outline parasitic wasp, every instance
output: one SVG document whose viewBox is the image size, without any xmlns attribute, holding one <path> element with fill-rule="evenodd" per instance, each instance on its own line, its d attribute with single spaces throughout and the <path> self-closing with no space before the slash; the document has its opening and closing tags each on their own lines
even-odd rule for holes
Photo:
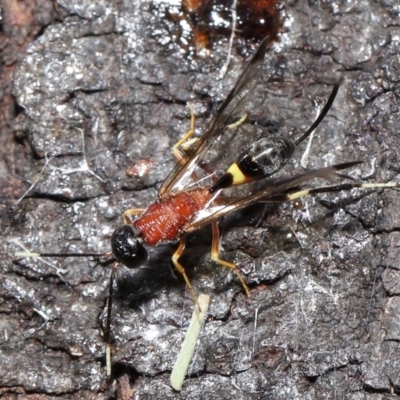
<svg viewBox="0 0 400 400">
<path fill-rule="evenodd" d="M 290 202 L 311 194 L 342 191 L 357 188 L 391 188 L 400 186 L 397 182 L 381 183 L 359 183 L 339 172 L 360 165 L 363 161 L 351 161 L 286 177 L 275 176 L 290 160 L 297 146 L 310 135 L 325 117 L 334 101 L 339 89 L 339 85 L 334 85 L 329 98 L 312 125 L 295 140 L 283 137 L 263 137 L 244 147 L 239 157 L 219 173 L 214 171 L 211 154 L 216 147 L 223 148 L 233 141 L 247 117 L 245 109 L 246 102 L 256 85 L 261 74 L 267 47 L 267 38 L 261 43 L 235 85 L 199 137 L 194 137 L 195 129 L 195 117 L 191 108 L 190 130 L 173 146 L 173 153 L 177 161 L 176 166 L 161 185 L 156 201 L 144 209 L 130 208 L 123 213 L 124 225 L 114 231 L 111 238 L 112 256 L 116 259 L 110 278 L 106 334 L 108 374 L 110 376 L 110 342 L 111 300 L 113 296 L 113 283 L 118 264 L 122 264 L 129 268 L 137 268 L 145 265 L 149 257 L 146 247 L 173 242 L 179 244 L 172 257 L 172 262 L 185 281 L 197 306 L 197 295 L 180 261 L 185 249 L 188 234 L 210 224 L 212 229 L 211 259 L 216 263 L 233 271 L 236 275 L 247 295 L 251 294 L 248 285 L 235 264 L 220 257 L 220 236 L 218 221 L 225 216 L 256 203 Z M 92 254 L 16 253 L 20 257 L 69 257 L 102 256 L 105 254 Z M 302 185 L 316 179 L 327 181 L 329 185 L 302 189 Z M 350 182 L 334 184 L 335 180 L 350 180 Z"/>
</svg>

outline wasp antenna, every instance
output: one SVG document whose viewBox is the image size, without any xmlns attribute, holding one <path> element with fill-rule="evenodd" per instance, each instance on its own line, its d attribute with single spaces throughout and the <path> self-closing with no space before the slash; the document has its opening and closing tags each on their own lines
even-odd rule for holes
<svg viewBox="0 0 400 400">
<path fill-rule="evenodd" d="M 113 267 L 111 271 L 109 285 L 109 290 L 107 304 L 107 312 L 106 327 L 104 335 L 106 359 L 106 373 L 108 378 L 110 379 L 112 374 L 112 365 L 111 342 L 111 322 L 112 306 L 113 290 L 113 286 L 115 278 L 116 271 L 118 267 L 118 263 L 114 263 Z"/>
<path fill-rule="evenodd" d="M 260 59 L 262 62 L 264 59 L 265 55 L 268 43 L 269 43 L 269 36 L 267 36 L 260 42 L 259 46 L 256 51 L 254 55 L 253 54 L 253 59 Z"/>
<path fill-rule="evenodd" d="M 358 160 L 354 161 L 352 161 L 338 164 L 331 166 L 331 168 L 337 171 L 337 170 L 341 170 L 351 168 L 364 163 L 364 161 Z"/>
<path fill-rule="evenodd" d="M 314 131 L 324 118 L 328 112 L 332 105 L 338 92 L 339 88 L 339 84 L 335 84 L 329 97 L 321 112 L 320 113 L 317 118 L 308 130 L 298 139 L 294 142 L 295 146 L 299 145 L 302 142 Z"/>
<path fill-rule="evenodd" d="M 26 252 L 18 252 L 14 253 L 14 255 L 19 258 L 31 258 L 52 257 L 66 258 L 71 257 L 100 257 L 108 255 L 110 253 L 100 253 L 102 254 L 94 253 L 46 253 Z"/>
</svg>

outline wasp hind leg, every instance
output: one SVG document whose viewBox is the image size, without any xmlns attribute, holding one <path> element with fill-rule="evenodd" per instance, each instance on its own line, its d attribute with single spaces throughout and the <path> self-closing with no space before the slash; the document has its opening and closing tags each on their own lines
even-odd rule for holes
<svg viewBox="0 0 400 400">
<path fill-rule="evenodd" d="M 243 124 L 246 120 L 248 116 L 247 113 L 245 113 L 236 121 L 235 121 L 225 127 L 228 129 L 233 129 L 238 127 Z"/>
<path fill-rule="evenodd" d="M 219 257 L 219 249 L 220 239 L 219 230 L 217 222 L 212 222 L 212 240 L 211 259 L 215 262 L 224 267 L 229 268 L 234 272 L 240 281 L 247 295 L 250 296 L 250 291 L 241 274 L 239 270 L 235 264 L 221 259 Z"/>
<path fill-rule="evenodd" d="M 395 188 L 400 187 L 400 182 L 387 182 L 379 183 L 381 182 L 363 183 L 352 182 L 350 183 L 346 183 L 330 186 L 325 186 L 314 188 L 310 188 L 297 191 L 297 192 L 274 195 L 266 200 L 275 202 L 277 201 L 282 202 L 280 201 L 290 202 L 306 196 L 311 195 L 322 193 L 331 193 L 335 192 L 348 191 L 355 188 L 366 189 L 389 188 Z"/>
</svg>

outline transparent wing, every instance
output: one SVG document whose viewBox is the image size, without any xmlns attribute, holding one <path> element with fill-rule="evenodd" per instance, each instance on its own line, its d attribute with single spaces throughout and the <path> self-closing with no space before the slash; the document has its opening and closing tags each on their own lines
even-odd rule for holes
<svg viewBox="0 0 400 400">
<path fill-rule="evenodd" d="M 356 166 L 363 162 L 356 161 L 334 165 L 326 168 L 308 172 L 288 178 L 272 178 L 265 181 L 265 188 L 259 190 L 241 199 L 235 199 L 223 198 L 223 204 L 219 205 L 217 197 L 214 205 L 207 209 L 200 211 L 191 224 L 185 227 L 185 232 L 189 233 L 213 222 L 226 215 L 255 203 L 263 201 L 283 201 L 280 195 L 284 195 L 289 190 L 295 188 L 304 183 L 317 178 L 324 179 L 331 183 L 338 178 L 349 178 L 338 173 L 338 171 Z"/>
<path fill-rule="evenodd" d="M 184 164 L 178 163 L 163 183 L 159 192 L 160 197 L 165 197 L 185 189 L 183 183 L 187 177 L 191 176 L 204 155 L 219 136 L 223 134 L 226 127 L 232 120 L 235 116 L 239 115 L 243 110 L 245 101 L 256 85 L 261 72 L 267 46 L 268 38 L 265 38 L 261 43 L 256 52 L 240 77 L 238 81 L 206 128 L 201 137 L 195 142 L 191 148 L 191 155 Z"/>
</svg>

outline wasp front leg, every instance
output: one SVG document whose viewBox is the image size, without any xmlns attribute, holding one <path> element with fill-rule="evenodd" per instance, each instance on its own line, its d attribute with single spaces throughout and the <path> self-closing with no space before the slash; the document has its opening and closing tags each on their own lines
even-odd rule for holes
<svg viewBox="0 0 400 400">
<path fill-rule="evenodd" d="M 125 225 L 131 225 L 132 223 L 130 216 L 134 216 L 142 214 L 145 210 L 146 209 L 142 209 L 136 208 L 138 209 L 131 209 L 125 210 L 123 216 Z"/>
</svg>

